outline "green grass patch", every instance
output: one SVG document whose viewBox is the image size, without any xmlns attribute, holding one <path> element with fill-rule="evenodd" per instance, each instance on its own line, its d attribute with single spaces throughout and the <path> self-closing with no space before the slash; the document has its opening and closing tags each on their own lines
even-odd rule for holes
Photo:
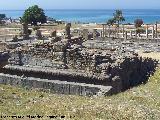
<svg viewBox="0 0 160 120">
<path fill-rule="evenodd" d="M 150 77 L 148 83 L 131 89 L 125 92 L 116 95 L 103 97 L 88 97 L 69 95 L 61 95 L 53 94 L 36 89 L 31 90 L 27 90 L 23 88 L 20 88 L 7 85 L 0 85 L 0 112 L 2 116 L 9 115 L 16 115 L 25 116 L 24 120 L 25 119 L 29 119 L 26 115 L 40 115 L 45 116 L 41 119 L 47 120 L 49 115 L 60 116 L 56 119 L 60 119 L 63 114 L 65 117 L 65 119 L 88 120 L 109 120 L 107 119 L 116 120 L 160 120 L 160 69 L 158 69 L 153 76 Z M 8 120 L 12 118 L 7 118 Z"/>
</svg>

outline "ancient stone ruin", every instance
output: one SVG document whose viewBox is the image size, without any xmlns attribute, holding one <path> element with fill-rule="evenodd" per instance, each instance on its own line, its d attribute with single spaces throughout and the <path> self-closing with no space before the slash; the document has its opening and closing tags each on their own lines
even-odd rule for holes
<svg viewBox="0 0 160 120">
<path fill-rule="evenodd" d="M 28 24 L 24 23 L 22 25 L 22 35 L 24 40 L 28 40 L 29 38 L 28 28 Z"/>
<path fill-rule="evenodd" d="M 53 30 L 51 33 L 51 37 L 57 37 L 57 35 L 55 34 L 57 34 L 56 30 Z"/>
<path fill-rule="evenodd" d="M 70 39 L 71 37 L 70 31 L 71 25 L 71 23 L 67 23 L 65 27 L 65 37 L 66 39 Z"/>
<path fill-rule="evenodd" d="M 42 34 L 40 30 L 38 29 L 36 30 L 35 31 L 35 35 L 37 38 L 38 39 L 42 39 Z"/>
<path fill-rule="evenodd" d="M 157 40 L 147 41 L 142 40 L 137 42 L 135 39 L 127 40 L 127 31 L 123 34 L 125 39 L 115 39 L 106 37 L 107 35 L 107 31 L 105 27 L 102 33 L 95 29 L 90 32 L 86 29 L 82 30 L 82 36 L 72 37 L 70 29 L 71 24 L 67 24 L 65 30 L 65 38 L 56 36 L 56 31 L 52 32 L 51 37 L 52 38 L 51 42 L 45 42 L 41 44 L 36 43 L 32 43 L 22 44 L 13 48 L 8 48 L 8 53 L 1 52 L 2 56 L 6 55 L 5 60 L 8 60 L 8 62 L 1 62 L 0 75 L 0 83 L 7 84 L 24 86 L 26 87 L 33 88 L 31 87 L 38 88 L 49 89 L 55 93 L 71 94 L 84 95 L 110 95 L 118 93 L 143 83 L 146 83 L 150 75 L 154 72 L 158 62 L 150 58 L 143 58 L 135 51 L 144 48 L 145 50 L 147 45 L 149 46 L 153 45 L 152 49 L 157 50 L 158 52 Z M 109 36 L 112 36 L 111 31 Z M 0 59 L 2 61 L 4 59 Z"/>
</svg>

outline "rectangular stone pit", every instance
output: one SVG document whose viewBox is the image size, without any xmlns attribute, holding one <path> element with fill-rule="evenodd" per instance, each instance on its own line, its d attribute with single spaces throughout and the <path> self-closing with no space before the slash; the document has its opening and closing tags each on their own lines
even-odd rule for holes
<svg viewBox="0 0 160 120">
<path fill-rule="evenodd" d="M 70 82 L 55 80 L 39 79 L 41 78 L 26 77 L 24 78 L 19 76 L 6 74 L 2 73 L 0 73 L 0 84 L 6 84 L 16 86 L 26 87 L 30 89 L 33 88 L 47 89 L 51 91 L 53 93 L 71 95 L 75 95 L 90 96 L 97 95 L 100 91 L 104 91 L 105 89 L 105 95 L 110 95 L 112 91 L 112 87 L 110 86 L 95 85 L 91 84 L 80 83 Z"/>
</svg>

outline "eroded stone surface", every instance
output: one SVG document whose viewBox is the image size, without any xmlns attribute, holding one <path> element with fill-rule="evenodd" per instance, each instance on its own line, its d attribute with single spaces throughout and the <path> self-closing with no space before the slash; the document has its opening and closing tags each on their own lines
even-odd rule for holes
<svg viewBox="0 0 160 120">
<path fill-rule="evenodd" d="M 70 89 L 68 86 L 61 84 L 56 84 L 56 89 L 54 90 L 58 93 L 63 93 L 68 90 L 68 93 L 75 94 L 79 93 L 83 94 L 90 94 L 90 88 L 84 87 L 77 84 L 79 83 L 92 84 L 97 85 L 101 85 L 105 87 L 112 86 L 111 93 L 117 93 L 139 84 L 146 82 L 149 76 L 154 71 L 157 64 L 157 61 L 150 58 L 143 58 L 139 56 L 137 51 L 143 50 L 145 52 L 155 51 L 159 51 L 159 40 L 134 40 L 106 38 L 100 38 L 95 29 L 92 33 L 85 28 L 82 32 L 82 36 L 78 37 L 71 37 L 70 26 L 68 23 L 66 26 L 66 40 L 61 37 L 52 36 L 50 43 L 44 41 L 42 44 L 38 44 L 30 42 L 30 45 L 28 42 L 21 44 L 14 42 L 15 46 L 9 48 L 9 53 L 10 57 L 8 61 L 9 65 L 1 69 L 2 73 L 27 77 L 28 78 L 32 77 L 46 80 L 46 87 L 43 88 L 54 88 L 54 84 L 53 86 L 48 83 L 47 80 L 57 80 L 70 82 L 74 82 L 79 86 L 70 85 Z M 38 87 L 42 86 L 42 81 L 36 82 L 40 80 L 33 80 L 32 87 Z M 107 93 L 103 88 L 102 90 L 96 93 L 100 95 Z M 84 93 L 81 89 L 88 89 L 88 93 Z M 7 45 L 10 46 L 14 43 Z"/>
</svg>

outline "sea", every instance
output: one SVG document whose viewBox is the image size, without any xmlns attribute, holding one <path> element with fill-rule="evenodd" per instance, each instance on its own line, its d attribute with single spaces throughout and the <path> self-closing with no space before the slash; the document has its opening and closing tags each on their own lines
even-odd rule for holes
<svg viewBox="0 0 160 120">
<path fill-rule="evenodd" d="M 101 9 L 96 10 L 96 9 L 88 10 L 72 9 L 68 10 L 65 9 L 61 10 L 53 9 L 51 10 L 44 10 L 46 15 L 47 16 L 51 17 L 57 20 L 60 20 L 70 22 L 90 23 L 104 23 L 109 19 L 113 17 L 113 12 L 114 14 L 115 10 Z M 123 23 L 134 23 L 134 20 L 137 19 L 143 19 L 144 23 L 155 23 L 156 21 L 160 22 L 160 9 L 124 9 L 123 11 L 122 9 L 123 15 L 125 18 L 125 22 Z M 0 14 L 4 13 L 8 17 L 14 18 L 18 18 L 22 16 L 24 12 L 24 10 L 0 10 Z"/>
</svg>

